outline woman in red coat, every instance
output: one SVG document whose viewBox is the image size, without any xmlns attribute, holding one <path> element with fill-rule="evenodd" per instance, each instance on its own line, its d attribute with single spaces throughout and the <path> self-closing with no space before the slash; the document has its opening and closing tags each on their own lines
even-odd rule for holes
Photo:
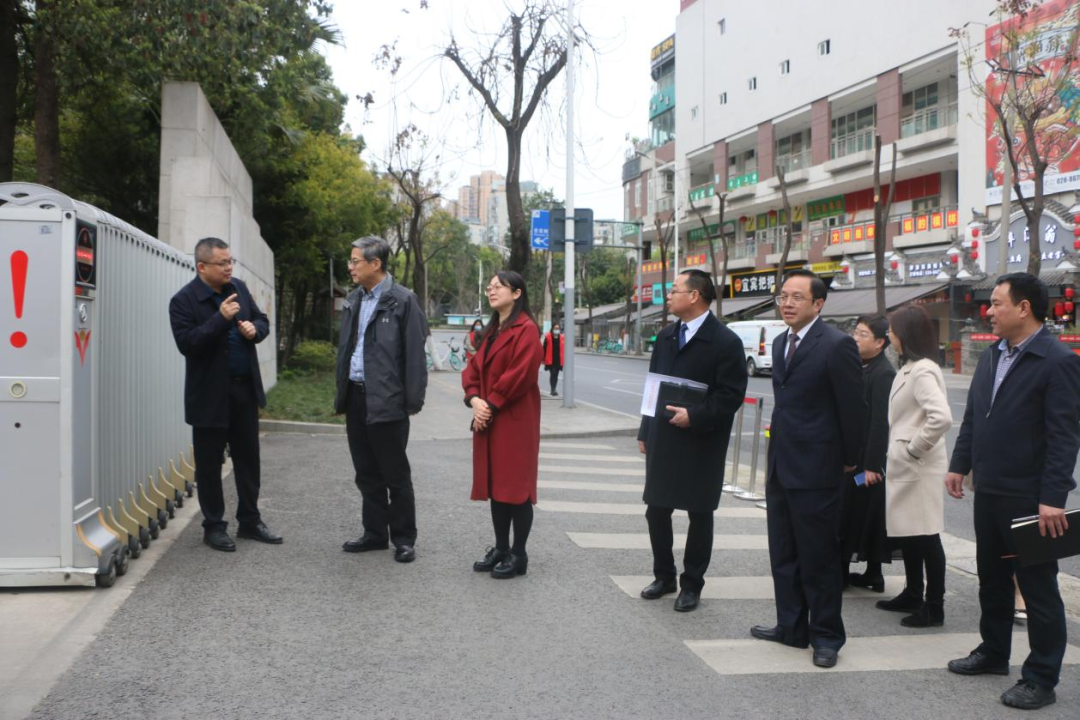
<svg viewBox="0 0 1080 720">
<path fill-rule="evenodd" d="M 546 334 L 543 343 L 544 358 L 543 363 L 550 374 L 551 397 L 557 397 L 557 386 L 559 374 L 564 364 L 565 355 L 563 342 L 559 323 L 554 323 L 550 332 Z"/>
<path fill-rule="evenodd" d="M 496 578 L 512 578 L 526 573 L 528 561 L 526 544 L 533 520 L 533 508 L 537 495 L 540 412 L 538 373 L 542 352 L 538 329 L 529 309 L 524 279 L 514 271 L 500 271 L 490 282 L 486 293 L 493 313 L 477 346 L 477 353 L 464 370 L 462 380 L 466 403 L 473 411 L 473 483 L 471 500 L 489 500 L 496 541 L 483 558 L 472 565 L 476 572 L 489 572 Z M 510 544 L 510 528 L 514 529 L 514 543 Z"/>
</svg>

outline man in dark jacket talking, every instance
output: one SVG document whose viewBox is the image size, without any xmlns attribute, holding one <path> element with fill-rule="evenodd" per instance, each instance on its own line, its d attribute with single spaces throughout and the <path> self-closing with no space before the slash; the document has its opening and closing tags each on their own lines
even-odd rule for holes
<svg viewBox="0 0 1080 720">
<path fill-rule="evenodd" d="M 236 545 L 227 533 L 221 473 L 226 443 L 230 449 L 238 498 L 238 536 L 277 545 L 283 541 L 262 522 L 257 503 L 261 484 L 258 427 L 258 411 L 266 402 L 255 346 L 269 335 L 268 317 L 258 308 L 244 282 L 232 277 L 234 260 L 225 241 L 210 237 L 199 240 L 194 252 L 198 276 L 173 296 L 169 308 L 171 327 L 177 347 L 186 360 L 185 389 L 185 421 L 192 426 L 198 500 L 203 511 L 204 543 L 217 550 L 234 552 Z"/>
<path fill-rule="evenodd" d="M 411 470 L 406 451 L 410 425 L 409 417 L 423 408 L 427 381 L 425 346 L 425 318 L 414 292 L 396 283 L 386 270 L 391 247 L 379 237 L 367 237 L 354 241 L 348 263 L 352 280 L 359 285 L 344 302 L 337 362 L 337 393 L 334 411 L 346 414 L 347 437 L 355 471 L 355 482 L 361 494 L 363 534 L 357 539 L 344 542 L 343 550 L 356 553 L 388 548 L 392 542 L 398 563 L 415 560 L 416 520 Z"/>
</svg>

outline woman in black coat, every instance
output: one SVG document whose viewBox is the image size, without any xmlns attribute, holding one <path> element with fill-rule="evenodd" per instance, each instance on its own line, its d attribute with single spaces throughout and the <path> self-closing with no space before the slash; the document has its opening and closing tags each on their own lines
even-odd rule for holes
<svg viewBox="0 0 1080 720">
<path fill-rule="evenodd" d="M 859 318 L 853 336 L 857 343 L 864 370 L 864 397 L 867 407 L 867 431 L 862 461 L 847 477 L 843 485 L 839 528 L 844 564 L 844 576 L 846 584 L 870 589 L 876 592 L 884 592 L 884 580 L 881 567 L 883 562 L 891 562 L 891 554 L 888 548 L 885 515 L 885 469 L 889 430 L 888 417 L 889 396 L 896 373 L 884 352 L 888 345 L 888 320 L 881 316 Z M 849 567 L 851 562 L 866 562 L 866 572 L 859 574 L 850 574 Z M 864 473 L 865 484 L 857 484 L 854 478 Z"/>
</svg>

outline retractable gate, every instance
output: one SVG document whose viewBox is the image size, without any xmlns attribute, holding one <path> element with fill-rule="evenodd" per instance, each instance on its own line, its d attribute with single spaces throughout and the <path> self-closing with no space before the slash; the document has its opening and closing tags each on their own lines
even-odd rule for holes
<svg viewBox="0 0 1080 720">
<path fill-rule="evenodd" d="M 194 260 L 110 215 L 38 184 L 0 183 L 0 586 L 77 584 L 109 586 L 167 524 L 176 507 L 192 494 L 194 471 L 182 452 L 189 447 L 190 431 L 183 422 L 183 361 L 173 343 L 168 316 L 169 298 L 194 275 Z"/>
</svg>

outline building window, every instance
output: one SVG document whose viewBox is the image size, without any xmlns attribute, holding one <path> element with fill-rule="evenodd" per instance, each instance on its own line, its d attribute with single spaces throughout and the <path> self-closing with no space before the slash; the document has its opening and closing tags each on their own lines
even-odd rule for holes
<svg viewBox="0 0 1080 720">
<path fill-rule="evenodd" d="M 956 105 L 947 105 L 939 95 L 939 84 L 935 82 L 903 94 L 901 116 L 901 137 L 906 138 L 956 123 Z"/>
<path fill-rule="evenodd" d="M 723 18 L 718 21 L 718 31 L 721 36 L 726 34 L 726 18 Z"/>
<path fill-rule="evenodd" d="M 831 124 L 831 140 L 830 157 L 834 159 L 853 153 L 872 149 L 876 120 L 876 109 L 874 105 L 849 114 L 833 118 Z"/>
<path fill-rule="evenodd" d="M 831 40 L 826 39 L 818 43 L 818 52 L 819 56 L 825 56 L 830 54 L 831 50 Z"/>
<path fill-rule="evenodd" d="M 726 91 L 719 94 L 719 105 L 726 105 L 728 101 Z"/>
<path fill-rule="evenodd" d="M 929 211 L 940 209 L 940 196 L 933 196 L 931 197 L 920 198 L 912 201 L 912 213 L 916 214 Z"/>
<path fill-rule="evenodd" d="M 780 75 L 785 75 L 790 73 L 790 60 L 785 60 L 780 63 L 779 67 L 779 71 Z"/>
<path fill-rule="evenodd" d="M 753 77 L 748 80 L 748 89 L 751 91 L 755 91 L 757 88 L 757 81 L 756 77 Z"/>
<path fill-rule="evenodd" d="M 675 134 L 674 109 L 663 112 L 650 120 L 650 138 L 654 147 L 659 147 L 674 140 Z"/>
<path fill-rule="evenodd" d="M 791 172 L 809 167 L 811 163 L 810 150 L 810 130 L 808 129 L 777 140 L 776 145 L 776 163 L 783 168 L 785 172 Z"/>
</svg>

